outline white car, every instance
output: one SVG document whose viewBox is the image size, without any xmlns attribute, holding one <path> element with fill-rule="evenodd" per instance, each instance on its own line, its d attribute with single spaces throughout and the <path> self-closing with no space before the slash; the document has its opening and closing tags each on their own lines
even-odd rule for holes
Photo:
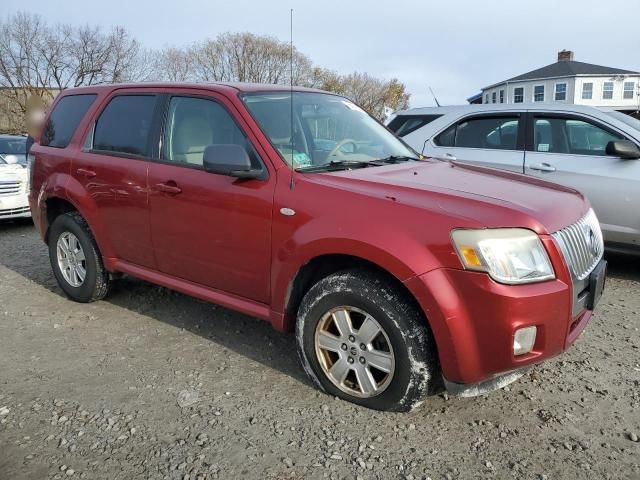
<svg viewBox="0 0 640 480">
<path fill-rule="evenodd" d="M 26 138 L 21 136 L 0 135 L 0 220 L 30 218 L 31 214 L 28 202 L 29 176 L 25 154 L 26 148 Z"/>
<path fill-rule="evenodd" d="M 640 203 L 640 120 L 613 110 L 571 105 L 508 104 L 491 104 L 412 109 L 398 112 L 388 123 L 388 127 L 416 150 L 430 157 L 474 163 L 533 176 L 573 188 L 583 193 L 591 202 L 600 222 L 607 248 L 618 252 L 640 254 L 640 216 L 638 210 Z"/>
</svg>

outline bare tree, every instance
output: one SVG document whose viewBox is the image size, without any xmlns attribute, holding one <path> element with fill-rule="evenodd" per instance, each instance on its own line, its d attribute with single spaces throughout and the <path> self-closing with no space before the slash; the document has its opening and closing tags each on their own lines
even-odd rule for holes
<svg viewBox="0 0 640 480">
<path fill-rule="evenodd" d="M 7 105 L 7 115 L 21 125 L 26 111 L 27 99 L 34 95 L 42 97 L 48 104 L 59 91 L 66 88 L 110 82 L 143 80 L 150 77 L 152 56 L 148 50 L 142 49 L 138 41 L 122 28 L 118 26 L 106 35 L 99 27 L 92 26 L 74 27 L 63 24 L 48 26 L 39 15 L 20 12 L 0 22 L 0 84 L 3 103 Z"/>
<path fill-rule="evenodd" d="M 156 72 L 155 72 L 157 79 L 176 82 L 181 81 L 188 81 L 193 80 L 195 75 L 194 56 L 193 52 L 188 49 L 184 49 L 173 47 L 167 47 L 157 54 Z"/>
<path fill-rule="evenodd" d="M 39 15 L 20 12 L 0 22 L 0 103 L 8 116 L 23 121 L 28 99 L 36 94 L 49 103 L 59 91 L 70 87 L 115 82 L 159 80 L 180 81 L 227 81 L 286 84 L 291 81 L 296 85 L 316 87 L 345 95 L 379 118 L 383 117 L 386 110 L 407 107 L 409 97 L 403 84 L 396 79 L 387 81 L 375 78 L 365 73 L 341 75 L 314 65 L 310 58 L 295 49 L 291 50 L 290 44 L 269 36 L 261 36 L 250 33 L 225 33 L 186 48 L 168 47 L 159 52 L 146 49 L 122 27 L 115 27 L 107 32 L 96 26 L 47 25 Z"/>
</svg>

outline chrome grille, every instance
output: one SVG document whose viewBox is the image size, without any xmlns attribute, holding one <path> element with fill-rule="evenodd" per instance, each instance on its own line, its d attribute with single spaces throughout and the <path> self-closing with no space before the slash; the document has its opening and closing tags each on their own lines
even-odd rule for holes
<svg viewBox="0 0 640 480">
<path fill-rule="evenodd" d="M 5 217 L 9 217 L 17 215 L 22 215 L 30 213 L 30 209 L 29 206 L 25 206 L 27 207 L 22 207 L 11 209 L 0 209 L 0 219 Z"/>
<path fill-rule="evenodd" d="M 571 270 L 572 275 L 578 280 L 583 280 L 591 273 L 602 257 L 604 252 L 604 245 L 603 238 L 599 223 L 594 211 L 591 208 L 588 213 L 574 224 L 560 230 L 552 235 L 559 245 Z"/>
<path fill-rule="evenodd" d="M 17 181 L 0 181 L 0 196 L 14 195 L 20 192 L 21 186 L 21 182 Z"/>
</svg>

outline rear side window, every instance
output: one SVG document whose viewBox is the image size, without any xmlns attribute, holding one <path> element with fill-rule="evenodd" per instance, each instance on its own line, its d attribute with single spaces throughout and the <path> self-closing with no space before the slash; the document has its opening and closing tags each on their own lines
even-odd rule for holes
<svg viewBox="0 0 640 480">
<path fill-rule="evenodd" d="M 121 95 L 113 98 L 105 108 L 96 122 L 93 138 L 93 150 L 121 153 L 142 156 L 150 156 L 150 135 L 156 101 L 156 95 Z"/>
<path fill-rule="evenodd" d="M 400 115 L 393 119 L 388 126 L 398 137 L 403 137 L 419 129 L 440 117 L 442 115 Z"/>
<path fill-rule="evenodd" d="M 71 95 L 61 98 L 51 113 L 44 127 L 41 139 L 40 145 L 61 148 L 65 148 L 69 143 L 74 133 L 82 119 L 96 98 L 96 94 L 85 94 L 81 95 Z"/>
<path fill-rule="evenodd" d="M 495 117 L 478 117 L 464 120 L 450 127 L 438 135 L 434 140 L 435 144 L 439 146 L 449 147 L 495 149 L 502 150 L 516 150 L 517 146 L 519 122 L 518 117 Z"/>
</svg>

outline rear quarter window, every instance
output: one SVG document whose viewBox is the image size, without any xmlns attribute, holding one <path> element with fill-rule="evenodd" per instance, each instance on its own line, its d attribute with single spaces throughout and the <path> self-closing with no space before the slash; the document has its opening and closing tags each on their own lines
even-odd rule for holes
<svg viewBox="0 0 640 480">
<path fill-rule="evenodd" d="M 69 143 L 74 133 L 82 119 L 96 98 L 96 94 L 84 94 L 80 95 L 69 95 L 62 98 L 58 101 L 45 124 L 41 138 L 41 145 L 59 148 L 65 148 Z"/>
<path fill-rule="evenodd" d="M 398 137 L 403 137 L 417 130 L 441 117 L 441 115 L 399 115 L 389 123 L 388 128 L 394 132 Z"/>
<path fill-rule="evenodd" d="M 156 102 L 156 95 L 122 95 L 112 98 L 101 114 L 96 122 L 93 139 L 93 150 L 141 156 L 150 157 L 150 136 Z"/>
</svg>

